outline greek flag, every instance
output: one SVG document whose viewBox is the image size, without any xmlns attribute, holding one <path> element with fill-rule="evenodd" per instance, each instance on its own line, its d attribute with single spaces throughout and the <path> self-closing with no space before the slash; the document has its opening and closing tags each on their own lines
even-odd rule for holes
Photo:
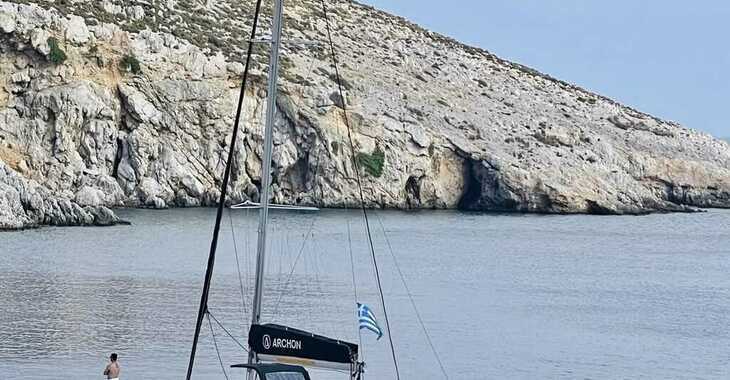
<svg viewBox="0 0 730 380">
<path fill-rule="evenodd" d="M 368 306 L 363 304 L 357 303 L 358 308 L 359 328 L 369 330 L 374 333 L 378 335 L 378 340 L 382 337 L 383 333 L 377 322 L 376 318 L 374 314 Z"/>
</svg>

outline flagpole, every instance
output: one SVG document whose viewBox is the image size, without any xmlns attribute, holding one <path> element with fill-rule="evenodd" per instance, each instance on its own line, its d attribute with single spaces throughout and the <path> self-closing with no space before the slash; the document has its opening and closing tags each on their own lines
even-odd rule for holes
<svg viewBox="0 0 730 380">
<path fill-rule="evenodd" d="M 357 318 L 357 327 L 359 344 L 360 352 L 360 362 L 365 364 L 365 347 L 363 343 L 362 336 L 362 332 L 360 328 L 359 321 L 359 315 L 360 313 L 359 308 L 359 304 L 357 301 L 356 303 L 358 320 Z M 355 372 L 357 375 L 358 374 L 360 363 L 355 363 L 357 367 Z M 359 373 L 360 376 L 358 380 L 364 379 L 364 373 Z M 351 375 L 355 380 L 355 374 Z M 354 271 L 353 273 L 353 279 L 354 277 Z M 349 229 L 349 224 L 348 227 Z"/>
<path fill-rule="evenodd" d="M 351 266 L 352 282 L 353 286 L 356 310 L 357 320 L 356 328 L 358 335 L 360 361 L 363 363 L 365 362 L 365 349 L 363 343 L 362 337 L 362 333 L 359 324 L 359 304 L 357 287 L 356 276 L 354 261 L 354 256 L 352 246 L 352 240 L 351 233 L 350 220 L 348 217 L 347 222 L 347 230 L 348 242 Z M 351 374 L 351 378 L 355 379 L 355 374 Z M 356 373 L 359 369 L 356 366 Z M 358 363 L 354 364 L 359 367 Z M 362 380 L 362 374 L 360 378 Z"/>
</svg>

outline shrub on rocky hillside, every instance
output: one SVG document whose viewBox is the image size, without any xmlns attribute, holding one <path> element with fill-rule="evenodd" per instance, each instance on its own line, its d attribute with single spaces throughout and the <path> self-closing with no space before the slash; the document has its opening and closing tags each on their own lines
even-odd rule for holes
<svg viewBox="0 0 730 380">
<path fill-rule="evenodd" d="M 369 174 L 374 177 L 380 177 L 383 173 L 384 164 L 385 158 L 384 152 L 378 147 L 376 147 L 372 154 L 363 153 L 359 153 L 357 156 L 358 165 L 362 168 Z"/>
<path fill-rule="evenodd" d="M 125 55 L 119 63 L 119 67 L 122 72 L 130 72 L 136 75 L 142 72 L 141 68 L 140 63 L 137 58 L 131 55 Z"/>
<path fill-rule="evenodd" d="M 57 39 L 53 37 L 49 37 L 47 41 L 50 48 L 49 59 L 52 63 L 57 64 L 62 64 L 67 58 L 67 56 L 63 50 L 59 47 Z"/>
</svg>

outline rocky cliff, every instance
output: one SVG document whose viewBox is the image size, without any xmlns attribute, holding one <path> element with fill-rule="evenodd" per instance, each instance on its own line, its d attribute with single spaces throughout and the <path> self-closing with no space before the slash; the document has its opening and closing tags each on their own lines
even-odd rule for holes
<svg viewBox="0 0 730 380">
<path fill-rule="evenodd" d="M 420 28 L 399 18 L 350 1 L 331 1 L 330 15 L 347 91 L 344 101 L 337 95 L 332 66 L 324 45 L 288 44 L 284 52 L 275 137 L 273 196 L 276 202 L 337 207 L 357 203 L 355 182 L 342 112 L 338 105 L 345 101 L 351 111 L 358 159 L 362 164 L 367 201 L 370 207 L 417 208 L 453 208 L 523 212 L 620 214 L 730 206 L 730 145 L 706 134 L 652 117 L 577 87 Z M 114 223 L 112 208 L 120 206 L 164 208 L 213 205 L 218 194 L 243 67 L 240 62 L 252 15 L 251 2 L 174 0 L 98 1 L 0 2 L 0 228 L 19 228 L 30 225 Z M 246 96 L 243 126 L 232 171 L 231 202 L 257 198 L 260 181 L 261 123 L 265 102 L 266 50 L 260 46 L 255 55 L 254 82 Z M 325 43 L 325 25 L 320 0 L 287 0 L 285 37 Z M 265 15 L 261 35 L 266 36 L 269 22 Z"/>
</svg>

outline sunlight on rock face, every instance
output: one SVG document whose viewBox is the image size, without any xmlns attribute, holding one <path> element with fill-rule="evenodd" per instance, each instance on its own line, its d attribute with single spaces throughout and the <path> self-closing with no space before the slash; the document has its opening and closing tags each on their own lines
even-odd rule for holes
<svg viewBox="0 0 730 380">
<path fill-rule="evenodd" d="M 330 9 L 346 96 L 340 99 L 328 51 L 321 46 L 291 44 L 284 47 L 275 137 L 273 198 L 278 201 L 331 207 L 354 206 L 358 198 L 353 179 L 352 155 L 340 106 L 347 104 L 354 129 L 355 156 L 371 155 L 377 149 L 384 154 L 375 166 L 363 169 L 366 202 L 369 207 L 416 208 L 449 208 L 550 213 L 643 213 L 655 211 L 687 211 L 694 207 L 730 207 L 730 147 L 711 136 L 649 116 L 600 96 L 423 29 L 394 16 L 347 1 Z M 6 85 L 0 92 L 0 153 L 20 199 L 0 206 L 0 216 L 14 225 L 85 223 L 91 218 L 69 211 L 80 205 L 149 207 L 158 208 L 215 204 L 225 163 L 242 70 L 241 61 L 253 4 L 230 1 L 160 2 L 130 6 L 117 1 L 91 2 L 39 2 L 40 6 L 0 2 L 1 49 L 0 77 Z M 243 127 L 233 165 L 230 201 L 257 200 L 260 181 L 261 134 L 268 52 L 257 44 L 251 73 L 254 79 L 244 102 Z M 319 42 L 326 40 L 318 1 L 302 0 L 287 3 L 285 33 L 288 38 Z M 45 201 L 35 210 L 24 195 L 31 186 L 44 190 Z M 90 198 L 91 188 L 104 193 Z M 73 207 L 51 209 L 67 202 Z"/>
</svg>

